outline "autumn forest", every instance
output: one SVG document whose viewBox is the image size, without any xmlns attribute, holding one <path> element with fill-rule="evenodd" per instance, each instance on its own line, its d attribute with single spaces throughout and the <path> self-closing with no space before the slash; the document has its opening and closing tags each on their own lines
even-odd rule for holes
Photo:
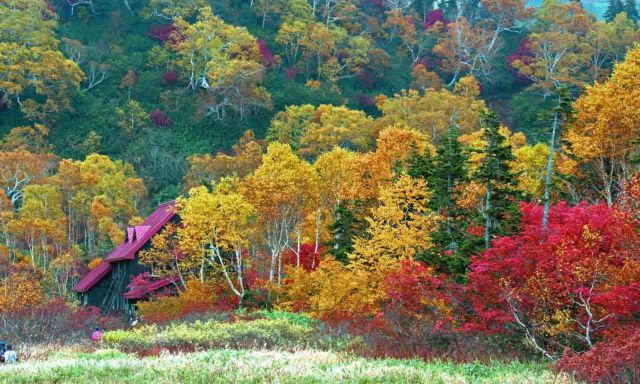
<svg viewBox="0 0 640 384">
<path fill-rule="evenodd" d="M 103 377 L 104 382 L 219 382 L 323 382 L 407 382 L 485 382 L 640 383 L 640 17 L 636 0 L 601 0 L 603 13 L 596 15 L 579 0 L 545 0 L 535 5 L 523 0 L 0 0 L 0 339 L 15 344 L 24 361 L 0 371 L 0 382 L 51 382 L 31 369 L 59 358 L 75 362 L 56 373 L 58 382 L 85 382 Z M 117 268 L 106 259 L 116 247 L 141 239 L 148 227 L 155 231 L 133 252 L 124 285 L 129 307 L 91 305 L 78 283 L 87 275 L 117 281 Z M 210 365 L 231 353 L 230 361 L 274 360 L 295 366 L 298 359 L 336 364 L 332 373 L 248 371 Z M 149 368 L 149 357 L 168 353 L 195 360 L 193 371 L 169 362 L 165 373 Z M 170 201 L 171 218 L 156 229 L 145 218 Z M 127 361 L 108 376 L 96 360 Z M 350 370 L 356 362 L 369 366 L 365 373 Z M 100 329 L 100 340 L 88 341 L 93 328 Z M 147 368 L 159 376 L 134 376 Z"/>
</svg>

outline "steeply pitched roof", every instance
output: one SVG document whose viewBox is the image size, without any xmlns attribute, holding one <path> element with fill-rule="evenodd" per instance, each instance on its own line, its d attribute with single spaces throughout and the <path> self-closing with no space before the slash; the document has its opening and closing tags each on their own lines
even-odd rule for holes
<svg viewBox="0 0 640 384">
<path fill-rule="evenodd" d="M 175 215 L 175 202 L 169 202 L 160 205 L 151 215 L 147 217 L 141 225 L 135 227 L 135 237 L 133 241 L 129 241 L 129 237 L 121 244 L 112 251 L 104 260 L 110 262 L 120 260 L 133 260 L 138 250 L 145 245 L 148 240 L 161 230 L 164 225 Z"/>
<path fill-rule="evenodd" d="M 127 239 L 112 251 L 109 255 L 102 260 L 100 264 L 86 275 L 74 286 L 73 290 L 77 292 L 86 292 L 94 286 L 112 270 L 111 262 L 122 260 L 132 260 L 136 257 L 136 253 L 157 233 L 162 229 L 164 225 L 172 219 L 176 213 L 175 210 L 175 201 L 160 204 L 152 214 L 148 216 L 140 226 L 136 226 L 135 230 L 127 229 Z"/>
<path fill-rule="evenodd" d="M 99 263 L 97 267 L 87 273 L 75 286 L 73 290 L 77 292 L 86 292 L 90 289 L 100 280 L 110 272 L 112 268 L 109 262 L 103 260 Z"/>
</svg>

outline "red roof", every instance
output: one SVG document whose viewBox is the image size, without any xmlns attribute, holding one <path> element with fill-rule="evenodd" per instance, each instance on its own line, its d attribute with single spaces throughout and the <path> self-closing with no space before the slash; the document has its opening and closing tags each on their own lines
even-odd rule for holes
<svg viewBox="0 0 640 384">
<path fill-rule="evenodd" d="M 142 287 L 140 287 L 125 293 L 122 297 L 129 299 L 140 299 L 150 293 L 158 290 L 169 285 L 175 283 L 180 279 L 177 277 L 169 277 L 154 281 Z"/>
<path fill-rule="evenodd" d="M 151 215 L 147 217 L 141 225 L 135 227 L 136 236 L 133 241 L 126 241 L 113 250 L 104 260 L 107 261 L 130 260 L 134 259 L 137 251 L 144 246 L 151 237 L 160 231 L 165 224 L 175 215 L 175 202 L 169 202 L 160 205 Z"/>
<path fill-rule="evenodd" d="M 96 268 L 92 270 L 86 275 L 74 286 L 73 290 L 77 292 L 86 292 L 94 286 L 111 271 L 111 262 L 122 260 L 134 260 L 137 252 L 157 233 L 163 228 L 165 224 L 171 220 L 175 214 L 175 201 L 160 204 L 152 214 L 148 216 L 140 226 L 135 227 L 135 232 L 130 227 L 127 231 L 127 236 L 125 241 L 117 247 L 106 257 L 102 261 Z M 129 241 L 132 236 L 134 241 Z"/>
<path fill-rule="evenodd" d="M 75 286 L 73 290 L 77 292 L 86 292 L 90 289 L 100 280 L 110 272 L 112 268 L 109 262 L 103 260 L 92 270 L 79 281 Z"/>
</svg>

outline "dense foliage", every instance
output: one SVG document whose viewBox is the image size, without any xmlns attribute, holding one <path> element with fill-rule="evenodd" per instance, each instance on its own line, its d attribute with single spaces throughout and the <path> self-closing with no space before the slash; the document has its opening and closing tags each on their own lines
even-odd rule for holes
<svg viewBox="0 0 640 384">
<path fill-rule="evenodd" d="M 601 21 L 576 1 L 545 0 L 536 8 L 523 0 L 387 1 L 50 0 L 8 0 L 0 3 L 0 290 L 1 332 L 20 340 L 43 339 L 49 331 L 76 337 L 72 328 L 112 324 L 91 308 L 77 307 L 71 287 L 124 238 L 124 227 L 135 225 L 158 202 L 175 199 L 180 222 L 166 225 L 139 254 L 139 260 L 150 271 L 131 280 L 130 289 L 158 278 L 171 278 L 175 284 L 138 305 L 138 312 L 148 324 L 138 329 L 107 332 L 106 343 L 160 348 L 277 345 L 298 345 L 317 324 L 361 336 L 371 354 L 381 356 L 471 359 L 477 349 L 502 357 L 520 357 L 535 353 L 588 381 L 637 381 L 640 286 L 640 179 L 638 175 L 640 47 L 636 47 L 638 13 L 635 1 L 611 1 Z M 171 323 L 226 315 L 236 310 L 281 309 L 288 315 L 244 323 Z M 291 321 L 299 311 L 314 317 L 313 325 Z M 33 324 L 42 324 L 38 332 L 26 330 Z"/>
</svg>

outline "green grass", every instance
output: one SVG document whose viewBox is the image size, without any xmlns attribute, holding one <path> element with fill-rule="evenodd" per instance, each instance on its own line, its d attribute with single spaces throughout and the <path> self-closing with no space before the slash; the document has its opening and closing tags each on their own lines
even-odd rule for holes
<svg viewBox="0 0 640 384">
<path fill-rule="evenodd" d="M 156 346 L 165 348 L 170 347 L 192 346 L 206 348 L 219 348 L 227 346 L 232 346 L 236 348 L 267 347 L 295 347 L 303 344 L 305 339 L 311 335 L 312 328 L 290 322 L 284 319 L 260 319 L 252 321 L 241 321 L 229 323 L 224 323 L 213 321 L 173 324 L 160 329 L 154 325 L 141 327 L 131 330 L 117 330 L 105 332 L 102 340 L 108 345 L 116 347 L 147 347 Z"/>
<path fill-rule="evenodd" d="M 291 352 L 256 350 L 231 350 L 223 349 L 177 355 L 163 354 L 159 357 L 140 358 L 113 350 L 100 350 L 93 353 L 61 352 L 51 355 L 47 360 L 26 362 L 0 368 L 0 383 L 179 383 L 435 383 L 526 383 L 530 384 L 555 383 L 574 383 L 569 378 L 554 373 L 540 363 L 501 362 L 460 364 L 445 362 L 424 362 L 416 360 L 367 359 L 341 353 L 304 350 Z"/>
<path fill-rule="evenodd" d="M 139 352 L 143 350 L 164 349 L 175 351 L 186 351 L 229 348 L 234 349 L 267 349 L 290 350 L 306 349 L 327 350 L 352 350 L 360 345 L 360 339 L 346 335 L 331 335 L 320 332 L 319 322 L 305 315 L 276 311 L 258 311 L 251 314 L 243 314 L 245 319 L 229 322 L 214 320 L 171 323 L 163 326 L 147 325 L 133 329 L 106 331 L 103 336 L 104 346 L 127 352 Z"/>
</svg>

